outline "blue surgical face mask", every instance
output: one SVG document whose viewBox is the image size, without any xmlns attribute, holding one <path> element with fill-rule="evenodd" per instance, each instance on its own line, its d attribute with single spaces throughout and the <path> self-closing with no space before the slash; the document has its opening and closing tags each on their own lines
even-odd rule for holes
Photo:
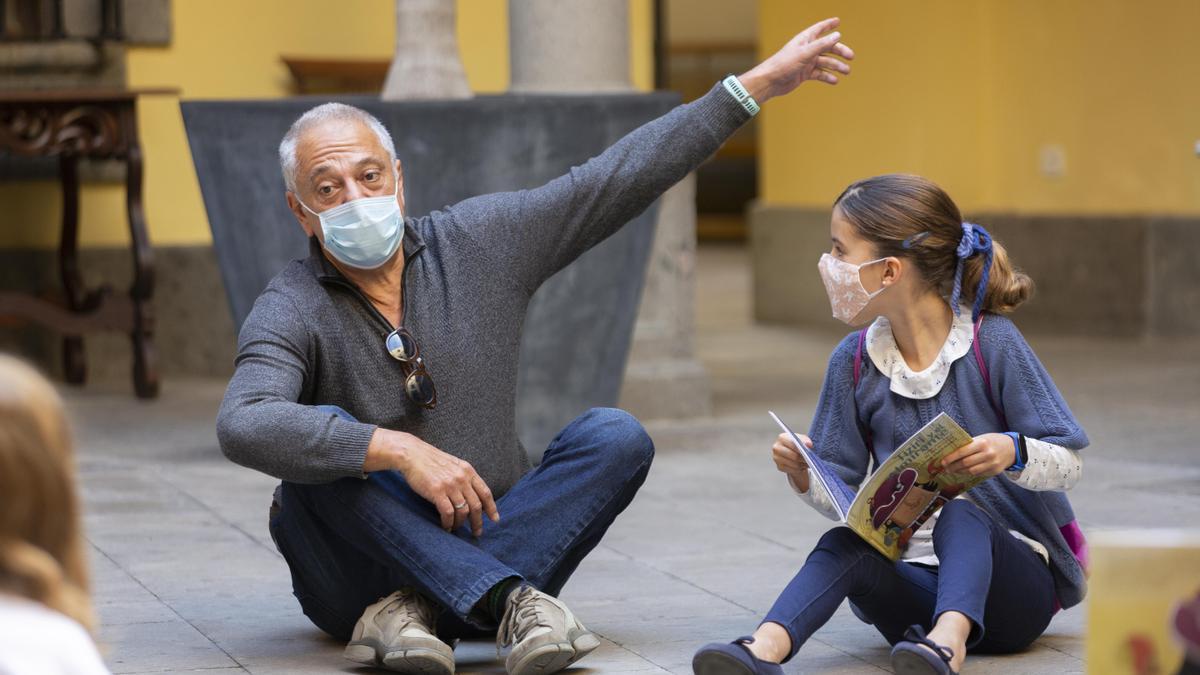
<svg viewBox="0 0 1200 675">
<path fill-rule="evenodd" d="M 401 210 L 397 199 L 399 184 L 397 179 L 397 190 L 391 196 L 367 197 L 354 200 L 318 213 L 300 201 L 305 209 L 319 218 L 323 234 L 325 251 L 338 261 L 351 267 L 368 270 L 378 268 L 390 259 L 402 242 L 404 225 Z"/>
</svg>

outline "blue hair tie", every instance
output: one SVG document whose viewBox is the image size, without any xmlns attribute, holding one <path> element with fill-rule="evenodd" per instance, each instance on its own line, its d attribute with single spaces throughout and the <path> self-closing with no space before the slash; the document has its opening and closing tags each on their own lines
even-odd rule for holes
<svg viewBox="0 0 1200 675">
<path fill-rule="evenodd" d="M 983 254 L 985 258 L 982 272 L 979 283 L 976 289 L 972 314 L 972 321 L 977 320 L 981 312 L 993 259 L 993 247 L 991 235 L 981 225 L 966 222 L 962 224 L 963 235 L 956 250 L 956 254 L 958 259 L 950 302 L 956 317 L 960 314 L 959 302 L 961 297 L 961 289 L 965 260 L 977 254 Z"/>
</svg>

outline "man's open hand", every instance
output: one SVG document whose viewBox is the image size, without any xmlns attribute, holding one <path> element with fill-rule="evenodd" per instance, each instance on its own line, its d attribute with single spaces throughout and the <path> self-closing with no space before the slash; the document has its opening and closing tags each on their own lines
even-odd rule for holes
<svg viewBox="0 0 1200 675">
<path fill-rule="evenodd" d="M 439 449 L 410 434 L 380 429 L 375 432 L 381 443 L 373 439 L 364 468 L 365 472 L 390 469 L 400 470 L 412 490 L 437 507 L 443 529 L 455 530 L 469 520 L 473 534 L 477 537 L 482 536 L 482 519 L 484 514 L 494 522 L 499 522 L 499 514 L 490 489 L 470 464 Z M 381 446 L 385 448 L 378 452 L 371 451 Z"/>
<path fill-rule="evenodd" d="M 838 83 L 840 75 L 850 74 L 850 66 L 843 60 L 852 60 L 855 52 L 840 41 L 841 34 L 835 30 L 841 21 L 837 18 L 830 18 L 815 24 L 795 36 L 776 53 L 738 78 L 741 83 L 760 105 L 770 98 L 790 93 L 806 80 L 815 80 L 833 85 Z"/>
</svg>

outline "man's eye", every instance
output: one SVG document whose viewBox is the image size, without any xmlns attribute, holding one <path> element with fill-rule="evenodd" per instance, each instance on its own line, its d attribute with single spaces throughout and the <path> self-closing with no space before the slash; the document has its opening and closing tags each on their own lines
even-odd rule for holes
<svg viewBox="0 0 1200 675">
<path fill-rule="evenodd" d="M 378 180 L 381 174 L 377 171 L 371 171 L 366 174 L 366 180 L 371 181 Z"/>
<path fill-rule="evenodd" d="M 328 185 L 318 188 L 318 193 L 323 196 L 327 196 L 333 193 L 333 187 Z"/>
</svg>

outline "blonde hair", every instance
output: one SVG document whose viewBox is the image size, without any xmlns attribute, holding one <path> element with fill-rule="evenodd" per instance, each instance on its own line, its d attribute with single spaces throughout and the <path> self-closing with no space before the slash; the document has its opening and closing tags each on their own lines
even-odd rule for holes
<svg viewBox="0 0 1200 675">
<path fill-rule="evenodd" d="M 76 620 L 90 631 L 94 625 L 76 485 L 71 439 L 61 400 L 50 383 L 29 366 L 12 357 L 0 354 L 0 591 L 31 599 Z"/>
<path fill-rule="evenodd" d="M 850 185 L 835 201 L 834 206 L 859 234 L 874 245 L 878 257 L 898 257 L 913 261 L 925 281 L 942 295 L 949 297 L 953 288 L 958 261 L 957 249 L 962 241 L 964 221 L 958 207 L 944 190 L 928 179 L 910 174 L 888 174 L 861 180 Z M 992 239 L 992 258 L 981 305 L 983 312 L 1009 313 L 1031 297 L 1034 289 L 1033 279 L 1013 266 L 1005 248 L 999 241 Z M 983 278 L 986 255 L 972 255 L 965 259 L 961 283 L 963 299 L 973 305 L 979 281 Z"/>
</svg>

